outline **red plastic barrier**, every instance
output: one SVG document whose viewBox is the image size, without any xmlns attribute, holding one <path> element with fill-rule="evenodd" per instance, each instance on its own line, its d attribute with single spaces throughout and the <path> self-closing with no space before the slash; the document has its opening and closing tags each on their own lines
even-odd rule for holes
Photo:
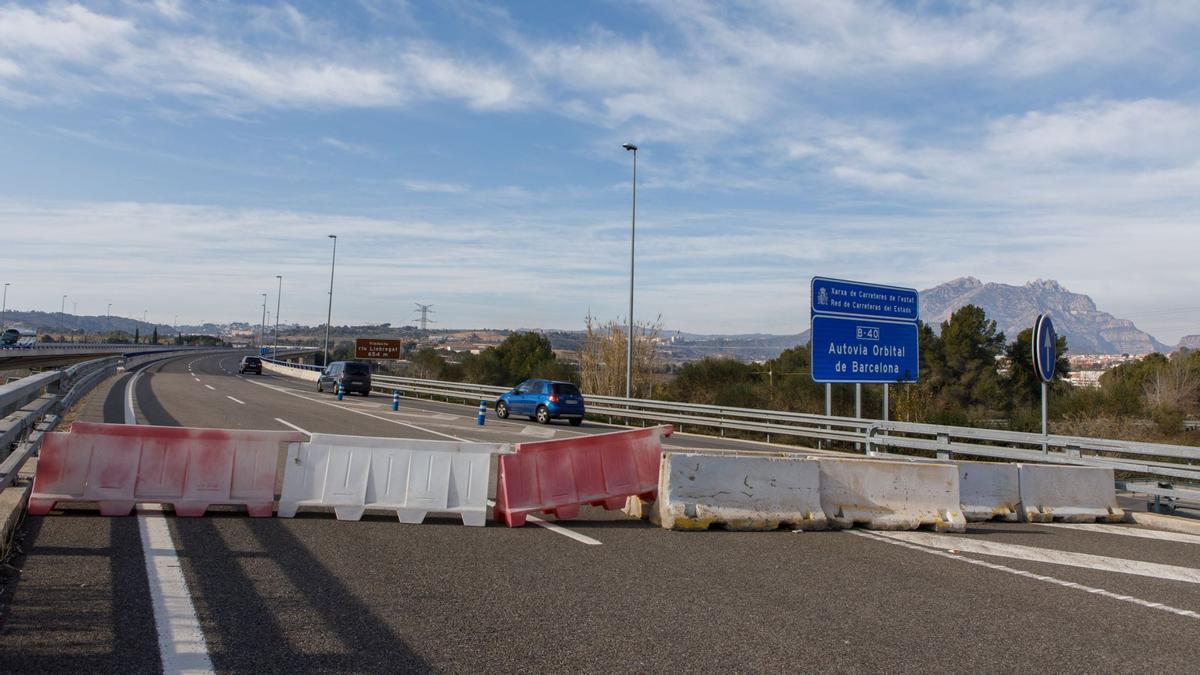
<svg viewBox="0 0 1200 675">
<path fill-rule="evenodd" d="M 575 517 L 583 503 L 612 510 L 624 507 L 627 497 L 636 495 L 644 499 L 654 499 L 657 489 L 662 437 L 670 436 L 674 429 L 669 425 L 649 428 L 565 439 L 517 444 L 515 454 L 500 455 L 496 497 L 495 519 L 503 518 L 508 527 L 524 526 L 527 514 L 535 512 L 553 513 L 558 519 Z"/>
<path fill-rule="evenodd" d="M 69 433 L 46 433 L 41 449 L 28 506 L 30 515 L 45 515 L 59 502 L 97 501 L 102 516 L 128 515 L 136 502 L 171 503 L 178 516 L 201 516 L 211 504 L 245 505 L 251 517 L 271 517 L 281 444 L 308 440 L 299 432 L 227 430 L 76 422 Z"/>
</svg>

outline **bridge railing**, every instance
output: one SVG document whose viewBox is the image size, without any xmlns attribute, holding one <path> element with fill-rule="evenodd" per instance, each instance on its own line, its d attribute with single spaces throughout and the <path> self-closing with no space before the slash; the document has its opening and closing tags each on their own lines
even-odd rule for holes
<svg viewBox="0 0 1200 675">
<path fill-rule="evenodd" d="M 5 415 L 0 421 L 0 491 L 11 484 L 27 459 L 35 453 L 40 444 L 42 434 L 53 429 L 57 424 L 61 415 L 98 384 L 116 371 L 122 360 L 118 355 L 79 363 L 68 368 L 35 374 L 0 386 L 0 414 Z"/>
<path fill-rule="evenodd" d="M 851 444 L 872 456 L 911 456 L 915 453 L 931 453 L 941 459 L 972 458 L 1106 467 L 1151 479 L 1147 484 L 1123 480 L 1124 487 L 1143 494 L 1161 494 L 1200 500 L 1200 487 L 1176 483 L 1200 483 L 1200 447 L 1050 434 L 1046 435 L 991 429 L 876 420 L 792 412 L 590 395 L 586 395 L 588 415 L 650 423 L 672 423 L 682 432 L 689 426 L 715 430 L 720 436 L 731 430 L 763 434 L 769 442 L 772 436 Z M 510 388 L 466 383 L 377 375 L 372 378 L 374 389 L 388 393 L 395 389 L 405 396 L 441 398 L 474 404 L 481 400 L 491 401 Z"/>
</svg>

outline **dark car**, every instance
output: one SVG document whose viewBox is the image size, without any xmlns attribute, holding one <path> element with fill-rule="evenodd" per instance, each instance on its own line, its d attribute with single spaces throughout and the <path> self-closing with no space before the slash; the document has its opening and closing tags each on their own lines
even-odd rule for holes
<svg viewBox="0 0 1200 675">
<path fill-rule="evenodd" d="M 239 374 L 250 372 L 260 375 L 262 374 L 262 363 L 261 358 L 253 356 L 246 356 L 242 358 L 239 367 Z"/>
<path fill-rule="evenodd" d="M 547 424 L 553 419 L 566 418 L 573 427 L 581 425 L 585 414 L 585 405 L 583 396 L 575 383 L 534 379 L 523 382 L 512 390 L 501 395 L 494 404 L 497 416 L 503 419 L 508 418 L 510 414 L 526 415 L 542 424 Z"/>
<path fill-rule="evenodd" d="M 13 346 L 17 344 L 21 336 L 18 330 L 9 328 L 3 331 L 0 335 L 0 345 L 9 346 Z"/>
<path fill-rule="evenodd" d="M 345 393 L 358 393 L 369 397 L 371 389 L 371 380 L 370 367 L 369 363 L 346 361 L 331 362 L 328 367 L 319 374 L 317 385 L 318 392 L 325 391 L 326 387 L 336 393 L 339 384 L 343 386 Z"/>
</svg>

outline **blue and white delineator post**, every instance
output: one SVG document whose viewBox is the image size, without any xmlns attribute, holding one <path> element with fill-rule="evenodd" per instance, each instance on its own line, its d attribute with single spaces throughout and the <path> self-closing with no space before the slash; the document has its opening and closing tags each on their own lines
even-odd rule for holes
<svg viewBox="0 0 1200 675">
<path fill-rule="evenodd" d="M 397 411 L 399 403 L 399 394 L 398 390 L 394 389 L 392 397 L 391 408 L 392 411 Z"/>
<path fill-rule="evenodd" d="M 337 390 L 336 399 L 340 401 L 344 398 L 344 383 L 338 383 Z"/>
<path fill-rule="evenodd" d="M 482 427 L 485 423 L 486 415 L 486 401 L 481 399 L 479 406 L 477 417 L 477 425 Z"/>
</svg>

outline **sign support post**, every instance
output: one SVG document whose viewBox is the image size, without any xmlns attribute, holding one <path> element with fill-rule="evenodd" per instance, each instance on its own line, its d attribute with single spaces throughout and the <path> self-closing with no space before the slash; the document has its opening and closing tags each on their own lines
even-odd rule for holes
<svg viewBox="0 0 1200 675">
<path fill-rule="evenodd" d="M 1048 416 L 1047 412 L 1048 384 L 1054 377 L 1056 366 L 1057 337 L 1050 317 L 1045 314 L 1039 314 L 1035 321 L 1032 338 L 1032 353 L 1034 370 L 1041 383 L 1041 417 L 1043 441 L 1042 447 L 1043 455 L 1048 455 Z"/>
<path fill-rule="evenodd" d="M 888 421 L 889 417 L 889 384 L 885 383 L 883 385 L 882 408 L 882 421 Z"/>
</svg>

